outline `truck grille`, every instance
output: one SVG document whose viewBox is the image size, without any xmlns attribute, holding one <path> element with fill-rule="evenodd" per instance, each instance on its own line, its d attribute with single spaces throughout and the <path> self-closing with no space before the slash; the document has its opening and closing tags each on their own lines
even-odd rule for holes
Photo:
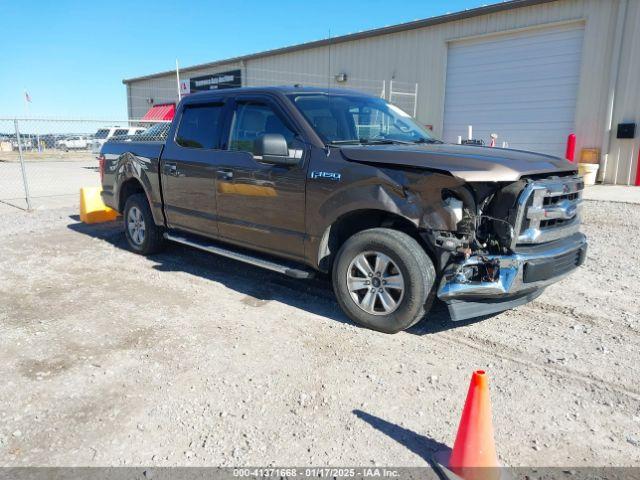
<svg viewBox="0 0 640 480">
<path fill-rule="evenodd" d="M 527 245 L 538 244 L 566 237 L 579 231 L 584 184 L 582 178 L 577 176 L 555 177 L 529 182 L 521 194 L 518 201 L 518 209 L 514 226 L 515 232 L 512 242 L 512 249 L 519 245 Z"/>
</svg>

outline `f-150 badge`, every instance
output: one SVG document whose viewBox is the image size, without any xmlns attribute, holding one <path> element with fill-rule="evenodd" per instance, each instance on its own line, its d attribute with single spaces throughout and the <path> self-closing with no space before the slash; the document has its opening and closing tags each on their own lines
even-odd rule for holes
<svg viewBox="0 0 640 480">
<path fill-rule="evenodd" d="M 313 179 L 317 179 L 322 178 L 336 181 L 340 181 L 341 179 L 341 174 L 336 172 L 314 171 L 310 173 L 310 178 Z"/>
</svg>

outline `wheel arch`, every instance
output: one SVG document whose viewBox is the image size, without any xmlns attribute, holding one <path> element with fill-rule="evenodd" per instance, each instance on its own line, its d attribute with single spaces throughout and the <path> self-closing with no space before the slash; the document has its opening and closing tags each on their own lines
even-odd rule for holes
<svg viewBox="0 0 640 480">
<path fill-rule="evenodd" d="M 131 153 L 127 152 L 120 155 L 115 169 L 116 173 L 114 193 L 115 203 L 119 212 L 122 213 L 127 199 L 132 195 L 138 193 L 144 193 L 151 210 L 155 225 L 164 226 L 164 216 L 162 212 L 162 203 L 160 199 L 160 188 L 159 179 L 153 174 L 157 173 L 157 164 Z"/>
<path fill-rule="evenodd" d="M 118 199 L 118 211 L 122 213 L 124 209 L 127 199 L 132 195 L 139 193 L 143 193 L 147 197 L 147 201 L 149 201 L 148 196 L 141 181 L 134 177 L 130 177 L 122 182 L 119 188 Z"/>
<path fill-rule="evenodd" d="M 319 244 L 316 263 L 319 270 L 326 273 L 330 272 L 336 255 L 340 248 L 348 238 L 361 231 L 373 228 L 382 227 L 400 231 L 415 239 L 422 247 L 427 255 L 433 257 L 425 241 L 420 235 L 417 225 L 408 218 L 396 213 L 374 208 L 375 209 L 359 209 L 345 213 L 337 218 L 325 229 Z"/>
</svg>

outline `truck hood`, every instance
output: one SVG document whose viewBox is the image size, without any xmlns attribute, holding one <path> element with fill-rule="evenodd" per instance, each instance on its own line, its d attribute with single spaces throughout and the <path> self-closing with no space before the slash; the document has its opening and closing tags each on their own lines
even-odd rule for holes
<svg viewBox="0 0 640 480">
<path fill-rule="evenodd" d="M 493 181 L 516 181 L 526 175 L 575 171 L 576 167 L 565 159 L 527 151 L 508 149 L 448 144 L 395 145 L 344 146 L 339 149 L 347 160 L 356 162 L 414 167 L 445 171 L 468 182 Z"/>
</svg>

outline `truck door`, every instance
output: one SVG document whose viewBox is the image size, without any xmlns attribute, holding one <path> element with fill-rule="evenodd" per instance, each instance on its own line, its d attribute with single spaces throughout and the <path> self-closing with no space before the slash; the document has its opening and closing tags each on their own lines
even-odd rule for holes
<svg viewBox="0 0 640 480">
<path fill-rule="evenodd" d="M 238 96 L 231 107 L 229 134 L 226 144 L 227 152 L 219 158 L 217 183 L 218 227 L 221 238 L 253 248 L 279 254 L 296 260 L 304 257 L 306 160 L 305 145 L 281 107 L 268 96 Z M 253 149 L 256 138 L 266 133 L 275 133 L 283 135 L 287 141 L 291 155 L 301 159 L 298 164 L 287 166 L 264 163 L 254 157 Z"/>
<path fill-rule="evenodd" d="M 224 123 L 225 106 L 222 100 L 209 103 L 185 104 L 177 119 L 179 123 L 174 134 L 167 139 L 160 166 L 161 174 L 164 209 L 169 227 L 213 237 L 217 236 L 218 230 L 217 222 L 216 181 L 218 166 L 217 157 L 222 153 L 219 149 L 221 128 Z"/>
</svg>

